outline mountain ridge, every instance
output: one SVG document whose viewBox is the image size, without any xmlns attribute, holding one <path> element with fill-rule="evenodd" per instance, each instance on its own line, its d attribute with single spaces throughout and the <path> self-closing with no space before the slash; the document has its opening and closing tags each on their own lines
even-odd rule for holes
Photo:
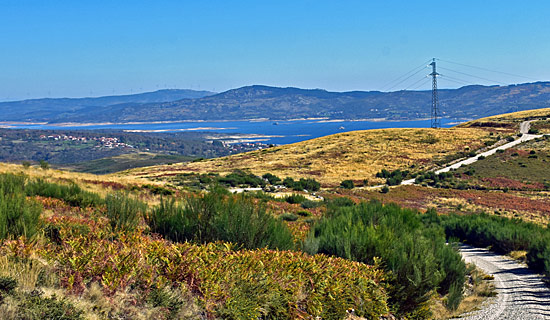
<svg viewBox="0 0 550 320">
<path fill-rule="evenodd" d="M 262 85 L 251 85 L 197 98 L 174 99 L 160 102 L 145 102 L 133 101 L 86 108 L 68 108 L 61 110 L 38 108 L 30 111 L 17 113 L 3 112 L 0 116 L 0 121 L 88 122 L 92 119 L 96 122 L 119 122 L 176 121 L 265 119 L 276 120 L 303 118 L 354 119 L 377 119 L 400 120 L 423 119 L 430 117 L 431 91 L 396 91 L 392 92 L 366 91 L 333 92 L 321 89 L 304 89 L 292 87 L 285 88 Z M 537 82 L 502 86 L 490 86 L 474 85 L 453 89 L 439 89 L 440 113 L 443 117 L 458 119 L 474 119 L 504 113 L 541 108 L 550 106 L 550 82 Z M 0 108 L 10 106 L 6 103 L 0 103 Z"/>
</svg>

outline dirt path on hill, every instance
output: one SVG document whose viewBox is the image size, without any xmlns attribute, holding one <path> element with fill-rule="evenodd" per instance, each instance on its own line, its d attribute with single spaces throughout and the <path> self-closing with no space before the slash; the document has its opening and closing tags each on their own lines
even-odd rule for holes
<svg viewBox="0 0 550 320">
<path fill-rule="evenodd" d="M 528 134 L 530 126 L 530 124 L 533 120 L 529 121 L 525 121 L 520 124 L 520 133 L 523 135 L 518 139 L 500 146 L 481 153 L 475 156 L 458 162 L 435 171 L 436 174 L 447 172 L 453 169 L 457 169 L 463 165 L 468 165 L 478 161 L 480 156 L 486 157 L 495 154 L 499 150 L 505 150 L 527 141 L 535 139 L 544 136 L 542 135 Z M 401 185 L 411 185 L 415 183 L 415 179 L 410 179 L 402 181 Z"/>
<path fill-rule="evenodd" d="M 497 292 L 497 296 L 486 301 L 482 309 L 464 315 L 458 319 L 471 320 L 483 320 L 512 319 L 516 320 L 525 319 L 550 319 L 550 289 L 546 287 L 540 275 L 534 273 L 525 266 L 507 257 L 496 254 L 486 249 L 477 248 L 466 245 L 462 245 L 460 251 L 466 262 L 474 264 L 485 272 L 494 276 L 494 282 Z"/>
</svg>

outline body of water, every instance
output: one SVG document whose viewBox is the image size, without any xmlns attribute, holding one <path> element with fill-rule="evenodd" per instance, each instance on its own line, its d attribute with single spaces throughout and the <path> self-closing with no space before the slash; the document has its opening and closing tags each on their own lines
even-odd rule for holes
<svg viewBox="0 0 550 320">
<path fill-rule="evenodd" d="M 361 130 L 389 128 L 430 128 L 430 120 L 392 121 L 354 121 L 344 120 L 340 121 L 324 120 L 294 120 L 292 121 L 215 121 L 160 123 L 113 124 L 76 125 L 74 126 L 66 125 L 61 126 L 51 125 L 24 124 L 10 125 L 10 127 L 31 129 L 80 130 L 110 129 L 153 132 L 182 132 L 189 131 L 212 132 L 230 134 L 240 134 L 259 135 L 264 136 L 248 139 L 275 144 L 288 144 L 342 132 Z M 457 124 L 457 120 L 449 119 L 441 119 L 441 127 L 450 127 Z"/>
</svg>

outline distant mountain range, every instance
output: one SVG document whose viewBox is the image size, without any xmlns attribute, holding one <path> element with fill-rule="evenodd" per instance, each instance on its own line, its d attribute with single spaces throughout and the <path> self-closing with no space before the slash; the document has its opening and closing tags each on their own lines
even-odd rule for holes
<svg viewBox="0 0 550 320">
<path fill-rule="evenodd" d="M 210 92 L 186 90 L 165 90 L 134 95 L 76 99 L 40 99 L 0 103 L 0 121 L 81 122 L 177 121 L 182 120 L 218 120 L 265 119 L 278 120 L 302 118 L 323 117 L 331 119 L 369 119 L 384 118 L 392 120 L 404 120 L 430 118 L 431 91 L 407 91 L 385 92 L 373 91 L 331 92 L 319 89 L 283 88 L 255 85 L 235 89 L 216 94 Z M 440 113 L 446 118 L 471 119 L 505 113 L 546 107 L 550 107 L 550 81 L 504 86 L 485 86 L 477 85 L 467 86 L 457 89 L 439 90 Z"/>
<path fill-rule="evenodd" d="M 18 101 L 0 102 L 0 121 L 63 121 L 63 119 L 85 114 L 92 117 L 87 120 L 95 123 L 96 113 L 100 112 L 101 108 L 110 108 L 117 109 L 136 105 L 140 105 L 170 102 L 185 99 L 195 99 L 204 97 L 215 94 L 214 92 L 183 89 L 165 89 L 156 91 L 136 94 L 96 97 L 76 98 L 51 98 L 33 99 Z"/>
</svg>

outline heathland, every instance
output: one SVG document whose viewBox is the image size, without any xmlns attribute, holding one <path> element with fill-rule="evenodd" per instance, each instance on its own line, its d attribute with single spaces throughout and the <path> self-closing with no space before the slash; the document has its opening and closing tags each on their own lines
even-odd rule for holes
<svg viewBox="0 0 550 320">
<path fill-rule="evenodd" d="M 484 299 L 494 294 L 489 277 L 464 264 L 453 241 L 462 240 L 522 259 L 534 270 L 550 275 L 549 187 L 545 170 L 549 140 L 543 137 L 478 161 L 475 165 L 438 175 L 429 170 L 516 138 L 520 121 L 535 120 L 533 130 L 545 130 L 549 109 L 532 113 L 506 115 L 495 126 L 496 120 L 487 119 L 450 129 L 394 129 L 353 132 L 216 159 L 138 169 L 101 176 L 50 169 L 46 166 L 0 164 L 0 313 L 6 319 L 102 319 L 121 318 L 144 319 L 358 319 L 409 319 L 450 318 L 476 307 Z M 229 194 L 228 187 L 244 188 L 257 186 L 265 191 Z M 416 178 L 416 185 L 398 185 L 403 178 Z M 383 182 L 394 186 L 380 189 L 372 186 Z"/>
</svg>

